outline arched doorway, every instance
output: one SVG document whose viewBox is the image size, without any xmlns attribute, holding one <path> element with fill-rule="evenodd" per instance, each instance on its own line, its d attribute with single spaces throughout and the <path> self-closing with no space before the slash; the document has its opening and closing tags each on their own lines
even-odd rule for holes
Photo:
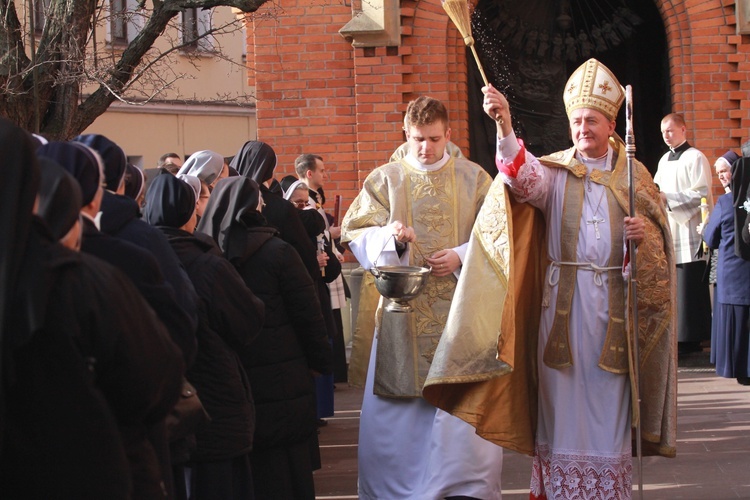
<svg viewBox="0 0 750 500">
<path fill-rule="evenodd" d="M 671 110 L 667 45 L 663 22 L 653 0 L 527 0 L 520 2 L 505 0 L 479 0 L 472 16 L 472 26 L 478 51 L 489 80 L 506 94 L 511 106 L 516 134 L 523 138 L 529 150 L 537 156 L 570 147 L 567 119 L 561 97 L 567 79 L 574 69 L 591 57 L 597 58 L 613 71 L 623 85 L 632 85 L 633 93 L 637 157 L 653 172 L 664 149 L 659 134 L 660 118 Z M 467 55 L 469 62 L 469 112 L 471 157 L 492 174 L 496 173 L 493 160 L 495 130 L 494 123 L 482 113 L 481 79 L 471 56 Z M 621 110 L 617 131 L 624 138 L 625 113 Z"/>
</svg>

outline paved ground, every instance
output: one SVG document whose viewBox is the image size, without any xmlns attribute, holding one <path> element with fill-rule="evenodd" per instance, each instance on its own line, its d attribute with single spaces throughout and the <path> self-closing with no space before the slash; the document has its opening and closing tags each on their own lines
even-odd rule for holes
<svg viewBox="0 0 750 500">
<path fill-rule="evenodd" d="M 734 379 L 718 378 L 710 368 L 684 368 L 679 369 L 678 422 L 678 456 L 674 459 L 649 457 L 644 459 L 643 468 L 644 498 L 651 500 L 662 499 L 700 499 L 723 500 L 742 498 L 750 500 L 750 387 L 739 386 Z M 338 383 L 336 393 L 336 414 L 320 432 L 323 468 L 315 473 L 317 499 L 340 500 L 357 498 L 357 439 L 362 391 Z M 528 498 L 530 458 L 507 451 L 504 458 L 503 479 L 504 500 Z"/>
</svg>

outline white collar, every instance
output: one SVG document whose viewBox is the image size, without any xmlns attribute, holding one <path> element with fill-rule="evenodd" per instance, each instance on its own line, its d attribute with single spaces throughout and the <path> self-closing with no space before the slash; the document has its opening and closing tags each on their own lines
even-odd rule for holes
<svg viewBox="0 0 750 500">
<path fill-rule="evenodd" d="M 673 147 L 668 148 L 670 149 L 672 153 L 675 153 L 677 149 L 678 149 L 684 145 L 687 141 L 687 139 L 684 140 L 684 141 L 677 146 L 672 148 Z"/>
<path fill-rule="evenodd" d="M 79 214 L 86 218 L 90 220 L 95 226 L 97 230 L 101 231 L 101 219 L 103 214 L 102 210 L 98 212 L 95 217 L 92 217 L 88 214 L 82 211 Z"/>
<path fill-rule="evenodd" d="M 442 158 L 433 164 L 427 165 L 420 162 L 410 154 L 405 155 L 406 160 L 410 165 L 419 170 L 428 171 L 435 171 L 441 168 L 450 160 L 450 156 L 446 149 Z"/>
</svg>

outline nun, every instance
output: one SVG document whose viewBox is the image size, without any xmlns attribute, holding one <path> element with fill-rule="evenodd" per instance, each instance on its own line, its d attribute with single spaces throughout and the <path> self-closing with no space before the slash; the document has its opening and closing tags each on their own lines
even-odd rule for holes
<svg viewBox="0 0 750 500">
<path fill-rule="evenodd" d="M 750 261 L 742 258 L 742 250 L 734 251 L 745 246 L 741 236 L 746 213 L 741 204 L 738 211 L 735 207 L 735 193 L 747 193 L 747 185 L 750 181 L 750 172 L 745 172 L 744 168 L 750 168 L 743 160 L 733 162 L 731 172 L 730 191 L 718 198 L 716 205 L 702 232 L 703 240 L 713 249 L 718 249 L 717 275 L 714 311 L 712 319 L 711 362 L 715 364 L 716 374 L 722 377 L 734 378 L 742 385 L 750 385 Z"/>
<path fill-rule="evenodd" d="M 85 134 L 74 137 L 73 141 L 83 144 L 98 152 L 106 166 L 104 183 L 107 190 L 121 195 L 125 193 L 125 179 L 128 169 L 128 164 L 127 157 L 122 149 L 114 142 L 105 136 L 98 134 Z"/>
<path fill-rule="evenodd" d="M 280 182 L 284 199 L 289 201 L 298 210 L 298 214 L 309 237 L 315 242 L 319 235 L 325 231 L 325 222 L 320 214 L 314 207 L 309 205 L 310 193 L 309 189 L 306 183 L 291 175 L 286 175 Z"/>
<path fill-rule="evenodd" d="M 192 352 L 195 348 L 195 339 L 190 330 L 191 322 L 178 302 L 173 287 L 166 282 L 156 259 L 151 253 L 136 245 L 101 232 L 98 228 L 100 210 L 102 199 L 102 175 L 103 170 L 99 156 L 93 150 L 82 144 L 74 142 L 51 142 L 38 150 L 39 156 L 56 162 L 78 182 L 82 196 L 79 208 L 83 224 L 81 250 L 86 253 L 93 255 L 118 268 L 130 278 L 170 332 L 175 342 L 192 357 Z"/>
<path fill-rule="evenodd" d="M 196 350 L 195 325 L 178 302 L 174 289 L 165 279 L 154 255 L 142 248 L 127 241 L 108 235 L 98 229 L 100 209 L 103 197 L 103 168 L 100 156 L 89 147 L 77 142 L 52 142 L 39 148 L 38 154 L 57 162 L 78 181 L 82 194 L 80 211 L 83 224 L 82 252 L 97 257 L 119 269 L 130 279 L 142 296 L 148 303 L 166 328 L 172 339 L 180 348 L 187 367 L 192 361 Z M 169 468 L 168 451 L 166 434 L 163 422 L 154 422 L 149 428 L 149 443 L 134 439 L 133 447 L 139 449 L 140 459 L 136 453 L 130 453 L 133 458 L 148 464 L 147 458 L 159 459 L 161 467 L 144 465 L 135 469 L 139 475 L 138 486 L 139 491 L 151 492 L 160 490 L 164 478 L 161 469 Z M 164 238 L 159 231 L 146 224 L 148 228 L 157 232 L 158 236 Z M 171 485 L 171 475 L 169 475 L 167 484 Z M 172 251 L 165 239 L 168 251 Z"/>
<path fill-rule="evenodd" d="M 215 240 L 223 254 L 235 267 L 247 285 L 265 304 L 265 321 L 262 331 L 250 350 L 242 350 L 241 358 L 252 388 L 256 410 L 255 436 L 251 456 L 256 498 L 280 498 L 315 499 L 313 471 L 321 467 L 316 428 L 316 407 L 313 374 L 330 374 L 332 369 L 331 351 L 315 286 L 295 249 L 279 237 L 275 229 L 266 225 L 260 210 L 263 200 L 257 183 L 246 177 L 233 177 L 219 181 L 214 190 L 198 229 Z"/>
<path fill-rule="evenodd" d="M 0 449 L 0 490 L 6 498 L 156 498 L 137 488 L 137 467 L 144 467 L 144 462 L 128 460 L 133 436 L 142 435 L 147 425 L 164 417 L 178 398 L 184 366 L 178 349 L 171 341 L 167 332 L 129 280 L 121 272 L 98 259 L 68 249 L 54 242 L 44 224 L 31 213 L 37 199 L 40 173 L 34 147 L 26 133 L 0 117 L 0 155 L 3 159 L 0 180 L 6 192 L 0 199 L 0 213 L 14 215 L 0 220 L 0 340 L 2 364 L 0 390 L 0 431 L 3 445 Z"/>
<path fill-rule="evenodd" d="M 277 165 L 276 153 L 271 146 L 260 141 L 248 141 L 240 149 L 231 162 L 230 166 L 236 170 L 240 175 L 253 180 L 260 186 L 260 191 L 263 197 L 265 205 L 262 209 L 262 213 L 269 225 L 278 230 L 280 237 L 296 249 L 311 277 L 317 280 L 322 275 L 316 257 L 316 247 L 307 235 L 305 228 L 295 208 L 289 201 L 284 199 L 281 189 L 275 190 L 270 189 L 274 182 L 274 172 Z"/>
<path fill-rule="evenodd" d="M 41 181 L 39 191 L 39 202 L 37 214 L 46 224 L 53 239 L 71 250 L 79 251 L 81 246 L 82 226 L 80 211 L 82 204 L 82 195 L 77 180 L 58 164 L 50 159 L 41 157 L 39 161 L 41 174 Z"/>
<path fill-rule="evenodd" d="M 75 142 L 88 146 L 97 153 L 99 162 L 103 169 L 105 188 L 102 193 L 98 228 L 102 232 L 119 239 L 133 244 L 151 253 L 160 269 L 159 273 L 172 288 L 177 302 L 182 310 L 182 325 L 178 328 L 170 328 L 171 334 L 183 351 L 184 358 L 187 366 L 191 365 L 195 350 L 195 330 L 198 322 L 194 312 L 197 299 L 191 283 L 184 271 L 179 265 L 175 255 L 165 238 L 160 232 L 141 219 L 140 207 L 134 200 L 124 195 L 124 178 L 127 167 L 127 158 L 124 151 L 114 142 L 103 136 L 94 133 L 76 137 Z M 171 477 L 165 479 L 169 490 Z"/>
<path fill-rule="evenodd" d="M 340 343 L 335 341 L 339 331 L 336 315 L 333 310 L 331 296 L 328 285 L 336 280 L 341 274 L 341 263 L 333 251 L 332 241 L 325 235 L 326 224 L 320 212 L 313 207 L 309 206 L 310 191 L 306 183 L 292 176 L 286 176 L 280 182 L 285 199 L 293 203 L 299 214 L 307 233 L 317 248 L 317 257 L 322 279 L 316 281 L 321 306 L 326 322 L 326 326 L 335 360 L 343 359 L 344 373 L 346 369 L 346 354 L 342 334 Z M 327 425 L 325 418 L 334 416 L 334 374 L 316 378 L 316 386 L 318 425 L 323 426 Z M 334 351 L 334 345 L 340 345 L 340 352 Z"/>
<path fill-rule="evenodd" d="M 185 162 L 176 175 L 191 175 L 197 177 L 208 185 L 211 190 L 220 179 L 225 178 L 229 175 L 229 169 L 224 160 L 223 156 L 216 152 L 208 150 L 203 150 L 192 154 Z"/>
<path fill-rule="evenodd" d="M 231 165 L 243 176 L 253 180 L 258 184 L 265 204 L 262 208 L 262 213 L 269 226 L 278 230 L 282 239 L 290 244 L 297 250 L 314 282 L 326 326 L 327 333 L 332 342 L 335 325 L 330 296 L 326 283 L 334 280 L 340 274 L 341 268 L 337 258 L 329 258 L 322 240 L 318 246 L 317 232 L 313 232 L 317 220 L 302 214 L 284 195 L 284 189 L 279 185 L 278 191 L 272 188 L 274 181 L 274 172 L 277 165 L 277 155 L 271 146 L 260 141 L 247 141 L 232 160 Z M 333 377 L 316 377 L 317 411 L 317 424 L 321 426 L 326 425 L 324 418 L 334 415 L 334 390 Z M 326 266 L 332 266 L 330 271 Z"/>
<path fill-rule="evenodd" d="M 196 197 L 196 225 L 200 220 L 210 197 L 211 189 L 206 183 L 195 176 L 188 174 L 177 174 L 177 178 L 178 178 L 188 184 L 192 189 Z"/>
<path fill-rule="evenodd" d="M 237 351 L 253 350 L 252 343 L 260 332 L 264 318 L 264 304 L 247 287 L 235 268 L 223 256 L 213 240 L 202 233 L 193 234 L 196 223 L 196 198 L 194 189 L 180 178 L 168 174 L 156 176 L 149 187 L 144 215 L 147 221 L 163 232 L 188 274 L 198 295 L 198 353 L 194 363 L 185 376 L 195 387 L 203 405 L 211 418 L 210 422 L 195 430 L 196 447 L 191 453 L 189 462 L 190 484 L 185 484 L 182 467 L 174 467 L 177 498 L 210 498 L 228 500 L 242 500 L 254 497 L 250 461 L 255 423 L 255 413 L 250 386 Z"/>
</svg>

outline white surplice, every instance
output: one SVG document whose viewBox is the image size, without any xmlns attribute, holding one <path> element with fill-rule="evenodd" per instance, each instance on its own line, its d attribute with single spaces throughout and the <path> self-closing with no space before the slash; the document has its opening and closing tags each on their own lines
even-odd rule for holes
<svg viewBox="0 0 750 500">
<path fill-rule="evenodd" d="M 701 198 L 706 198 L 708 207 L 714 207 L 711 190 L 711 170 L 709 162 L 703 153 L 693 146 L 681 153 L 678 160 L 669 161 L 669 152 L 664 154 L 659 161 L 657 172 L 654 176 L 654 181 L 667 198 L 667 211 L 675 252 L 675 263 L 680 264 L 700 260 L 695 254 L 702 243 L 702 239 L 696 228 L 701 222 Z"/>
<path fill-rule="evenodd" d="M 570 314 L 569 340 L 573 365 L 558 370 L 545 365 L 543 355 L 554 319 L 557 299 L 557 285 L 549 285 L 549 306 L 542 309 L 538 346 L 539 394 L 538 425 L 531 488 L 532 498 L 565 499 L 630 499 L 632 486 L 630 386 L 628 377 L 602 370 L 598 365 L 609 321 L 608 306 L 608 274 L 579 268 Z M 566 182 L 570 174 L 566 169 L 544 167 L 528 152 L 526 162 L 520 169 L 516 178 L 503 177 L 518 201 L 530 203 L 543 211 L 546 222 L 548 255 L 551 262 L 561 261 L 561 221 Z M 576 255 L 576 262 L 608 267 L 610 256 L 610 215 L 604 186 L 592 182 L 586 184 Z M 514 135 L 498 142 L 498 159 L 509 164 L 520 150 Z M 586 164 L 589 173 L 592 168 L 611 169 L 612 149 L 604 159 Z M 595 218 L 605 221 L 598 224 L 599 238 L 596 233 L 596 224 L 589 223 Z"/>
</svg>

